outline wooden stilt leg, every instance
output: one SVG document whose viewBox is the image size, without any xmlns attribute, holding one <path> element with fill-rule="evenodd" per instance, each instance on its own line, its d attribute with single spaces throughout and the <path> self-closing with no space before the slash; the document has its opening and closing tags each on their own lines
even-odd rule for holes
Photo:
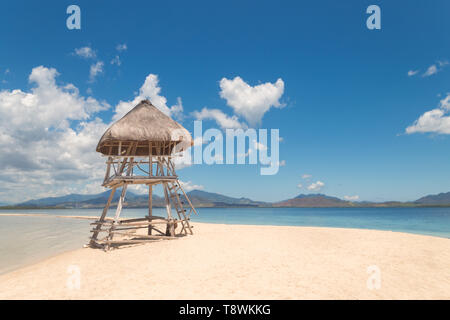
<svg viewBox="0 0 450 320">
<path fill-rule="evenodd" d="M 149 222 L 151 222 L 152 216 L 152 197 L 153 185 L 149 184 L 149 199 L 148 197 Z M 149 169 L 148 171 L 149 177 L 153 176 L 152 147 L 152 142 L 149 142 Z M 149 224 L 148 229 L 148 235 L 151 235 L 153 226 Z"/>
<path fill-rule="evenodd" d="M 148 211 L 149 216 L 149 220 L 151 223 L 152 215 L 152 192 L 153 186 L 151 185 L 149 185 L 149 192 L 148 207 L 149 213 Z M 149 225 L 148 228 L 148 235 L 151 235 L 152 233 L 152 225 Z"/>
<path fill-rule="evenodd" d="M 116 190 L 116 188 L 113 188 L 110 193 L 107 203 L 104 208 L 101 216 L 99 220 L 100 224 L 98 224 L 95 228 L 89 244 L 90 246 L 94 245 L 94 244 L 97 239 L 99 233 L 102 226 L 102 224 L 104 221 L 113 198 Z"/>
<path fill-rule="evenodd" d="M 122 208 L 127 188 L 127 184 L 124 184 L 122 188 L 122 192 L 118 202 L 116 211 L 114 219 L 114 221 L 111 227 L 110 227 L 108 239 L 111 240 L 109 241 L 113 240 L 114 233 L 113 232 L 115 228 L 115 226 L 118 222 Z M 105 250 L 109 250 L 110 246 L 109 242 Z"/>
<path fill-rule="evenodd" d="M 122 209 L 125 196 L 127 188 L 127 184 L 124 184 L 122 188 L 122 192 L 120 197 L 119 200 L 116 211 L 114 219 L 114 223 L 117 223 L 120 216 L 121 211 Z"/>
<path fill-rule="evenodd" d="M 175 232 L 174 228 L 173 219 L 171 213 L 171 206 L 167 188 L 168 188 L 166 181 L 165 183 L 164 181 L 163 186 L 164 192 L 166 205 L 166 209 L 168 217 L 169 222 L 167 226 L 167 230 L 166 232 L 171 236 L 175 236 Z"/>
</svg>

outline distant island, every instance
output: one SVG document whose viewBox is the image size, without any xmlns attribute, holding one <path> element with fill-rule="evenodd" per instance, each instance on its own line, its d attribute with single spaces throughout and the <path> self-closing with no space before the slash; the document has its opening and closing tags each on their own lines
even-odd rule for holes
<svg viewBox="0 0 450 320">
<path fill-rule="evenodd" d="M 277 202 L 270 202 L 254 201 L 246 197 L 236 198 L 200 190 L 193 190 L 186 193 L 195 207 L 239 207 L 243 208 L 248 207 L 301 207 L 305 208 L 342 207 L 429 207 L 450 207 L 450 192 L 433 195 L 428 195 L 414 201 L 406 202 L 395 201 L 381 202 L 354 202 L 322 194 L 301 194 L 293 198 Z M 110 192 L 109 190 L 102 193 L 89 195 L 75 194 L 71 194 L 59 197 L 53 197 L 31 200 L 17 204 L 0 206 L 0 209 L 41 209 L 102 208 L 106 202 Z M 143 208 L 148 206 L 148 196 L 128 192 L 126 197 L 125 206 L 132 208 Z M 153 207 L 165 207 L 164 198 L 153 194 Z M 118 202 L 119 194 L 116 194 L 113 200 L 113 204 Z"/>
</svg>

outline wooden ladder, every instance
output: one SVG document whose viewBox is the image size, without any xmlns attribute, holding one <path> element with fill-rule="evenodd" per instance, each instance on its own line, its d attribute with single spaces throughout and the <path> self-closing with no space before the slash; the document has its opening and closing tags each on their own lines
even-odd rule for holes
<svg viewBox="0 0 450 320">
<path fill-rule="evenodd" d="M 186 215 L 186 210 L 183 205 L 183 200 L 182 202 L 178 193 L 179 190 L 183 190 L 178 180 L 175 182 L 171 182 L 167 183 L 168 187 L 167 188 L 171 201 L 173 204 L 181 223 L 182 229 L 180 233 L 188 234 L 188 230 L 191 235 L 193 234 L 192 228 L 189 223 L 191 213 L 194 209 L 189 200 L 188 203 L 190 206 L 190 211 Z M 186 194 L 185 196 L 186 200 L 187 198 Z"/>
</svg>

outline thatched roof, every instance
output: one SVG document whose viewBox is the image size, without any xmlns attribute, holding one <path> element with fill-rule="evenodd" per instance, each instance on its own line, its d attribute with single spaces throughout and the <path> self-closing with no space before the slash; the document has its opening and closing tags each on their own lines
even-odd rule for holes
<svg viewBox="0 0 450 320">
<path fill-rule="evenodd" d="M 143 100 L 124 116 L 109 127 L 100 140 L 95 151 L 105 154 L 117 154 L 119 143 L 121 146 L 121 150 L 125 150 L 125 146 L 138 142 L 138 150 L 129 155 L 149 155 L 149 143 L 153 143 L 153 154 L 156 152 L 155 145 L 173 146 L 166 150 L 164 154 L 171 153 L 172 148 L 176 144 L 182 141 L 189 141 L 192 146 L 193 142 L 190 134 L 185 128 L 155 107 L 147 100 Z"/>
</svg>

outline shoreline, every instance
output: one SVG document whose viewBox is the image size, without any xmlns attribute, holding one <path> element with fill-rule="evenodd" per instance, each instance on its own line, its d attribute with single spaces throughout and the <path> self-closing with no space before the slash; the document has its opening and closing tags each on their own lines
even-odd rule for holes
<svg viewBox="0 0 450 320">
<path fill-rule="evenodd" d="M 337 226 L 333 227 L 325 226 L 303 225 L 295 225 L 273 224 L 256 224 L 236 223 L 228 222 L 230 223 L 216 222 L 199 222 L 193 221 L 194 223 L 209 224 L 237 225 L 254 226 L 260 226 L 283 227 L 304 227 L 319 228 L 342 229 L 364 230 L 373 231 L 380 231 L 400 233 L 416 235 L 420 235 L 441 238 L 446 239 L 450 239 L 450 236 L 427 234 L 418 232 L 406 231 L 387 230 L 371 228 L 365 228 L 339 227 Z M 11 213 L 0 213 L 0 217 L 5 216 L 26 216 L 48 218 L 80 219 L 83 220 L 96 220 L 100 217 L 98 216 L 63 215 L 55 215 L 42 213 Z"/>
<path fill-rule="evenodd" d="M 175 299 L 391 299 L 450 299 L 450 287 L 448 266 L 450 262 L 450 239 L 406 233 L 365 229 L 287 226 L 213 224 L 194 222 L 194 235 L 172 241 L 163 241 L 114 250 L 106 253 L 98 249 L 82 248 L 65 252 L 0 275 L 0 299 Z M 382 278 L 381 290 L 367 290 L 367 268 L 373 265 L 380 267 Z M 74 265 L 80 267 L 82 284 L 79 290 L 68 290 L 66 283 L 69 276 L 68 267 Z M 190 282 L 203 284 L 193 289 L 196 294 L 190 294 Z M 120 287 L 127 290 L 115 292 Z M 189 270 L 184 275 L 181 270 Z M 103 292 L 100 288 L 109 289 Z"/>
<path fill-rule="evenodd" d="M 22 216 L 41 217 L 45 218 L 47 217 L 60 218 L 79 219 L 84 219 L 89 220 L 98 219 L 98 217 L 94 216 L 83 216 L 75 215 L 71 216 L 65 215 L 56 215 L 48 214 L 42 213 L 44 214 L 36 213 L 11 213 L 7 212 L 9 213 L 0 213 L 0 217 L 3 216 Z"/>
<path fill-rule="evenodd" d="M 267 206 L 245 205 L 238 205 L 216 206 L 198 205 L 197 203 L 196 208 L 219 209 L 276 209 L 280 208 L 303 209 L 364 209 L 390 209 L 429 208 L 450 208 L 450 204 L 428 204 L 406 205 L 362 205 L 340 206 Z M 91 207 L 24 207 L 4 206 L 0 206 L 0 212 L 10 210 L 14 211 L 33 210 L 102 210 L 105 206 Z M 129 209 L 147 209 L 147 206 L 128 206 Z M 165 206 L 154 206 L 153 208 L 163 209 Z"/>
</svg>

